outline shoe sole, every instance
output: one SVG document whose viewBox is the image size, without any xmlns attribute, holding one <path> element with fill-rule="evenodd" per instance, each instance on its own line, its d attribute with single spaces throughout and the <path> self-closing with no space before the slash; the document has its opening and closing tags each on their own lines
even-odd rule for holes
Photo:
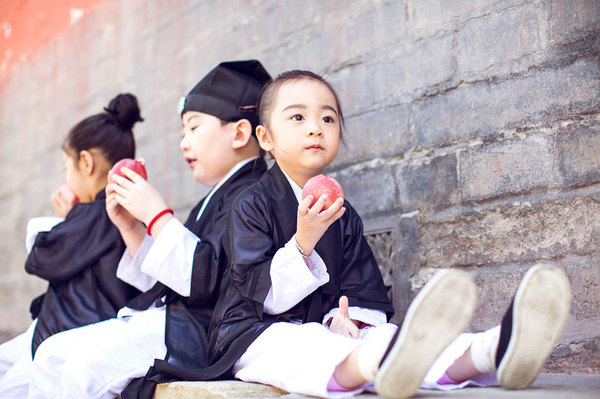
<svg viewBox="0 0 600 399">
<path fill-rule="evenodd" d="M 379 369 L 374 382 L 377 393 L 387 399 L 409 398 L 416 392 L 429 369 L 439 355 L 470 323 L 475 307 L 477 296 L 477 289 L 472 279 L 467 273 L 456 270 L 443 270 L 435 275 L 415 297 L 407 312 L 401 329 Z"/>
<path fill-rule="evenodd" d="M 566 275 L 561 270 L 551 266 L 539 265 L 531 268 L 524 276 L 515 295 L 513 309 L 512 329 L 509 344 L 498 368 L 497 376 L 501 386 L 508 389 L 522 389 L 531 385 L 544 365 L 563 330 L 570 312 L 571 294 L 570 284 Z"/>
</svg>

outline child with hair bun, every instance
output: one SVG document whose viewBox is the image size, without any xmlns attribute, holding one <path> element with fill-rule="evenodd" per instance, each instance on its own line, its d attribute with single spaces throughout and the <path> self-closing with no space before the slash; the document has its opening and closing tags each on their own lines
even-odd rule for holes
<svg viewBox="0 0 600 399">
<path fill-rule="evenodd" d="M 27 272 L 48 281 L 46 293 L 32 301 L 31 310 L 34 321 L 26 332 L 0 346 L 0 378 L 0 397 L 26 397 L 28 377 L 32 359 L 41 343 L 54 334 L 101 321 L 116 316 L 118 310 L 139 293 L 137 289 L 117 278 L 116 270 L 125 246 L 118 230 L 109 219 L 105 206 L 107 178 L 108 171 L 118 160 L 135 157 L 135 143 L 133 128 L 137 122 L 143 121 L 136 97 L 129 93 L 116 95 L 102 112 L 86 117 L 71 128 L 62 145 L 64 166 L 66 171 L 66 183 L 72 194 L 65 196 L 63 189 L 55 191 L 51 196 L 56 218 L 33 218 L 28 224 L 27 247 L 29 254 L 24 267 Z"/>
</svg>

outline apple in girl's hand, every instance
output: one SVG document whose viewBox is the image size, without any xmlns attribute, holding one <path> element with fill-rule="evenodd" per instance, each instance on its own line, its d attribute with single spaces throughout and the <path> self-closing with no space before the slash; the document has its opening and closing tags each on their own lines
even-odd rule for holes
<svg viewBox="0 0 600 399">
<path fill-rule="evenodd" d="M 121 168 L 126 167 L 130 169 L 138 174 L 143 178 L 147 180 L 147 173 L 145 167 L 145 161 L 142 159 L 137 160 L 126 158 L 117 162 L 112 168 L 109 173 L 109 175 L 116 174 L 120 176 L 125 177 L 121 172 Z"/>
<path fill-rule="evenodd" d="M 328 208 L 339 198 L 344 198 L 342 189 L 339 183 L 333 177 L 322 175 L 318 175 L 309 179 L 304 186 L 302 193 L 302 200 L 311 194 L 314 197 L 310 206 L 311 208 L 319 199 L 322 195 L 326 194 L 327 198 L 323 207 L 322 210 L 326 210 Z"/>
<path fill-rule="evenodd" d="M 74 204 L 72 205 L 79 203 L 79 199 L 73 192 L 70 188 L 66 182 L 59 187 L 58 191 L 58 195 L 62 200 L 64 203 L 69 204 Z"/>
</svg>

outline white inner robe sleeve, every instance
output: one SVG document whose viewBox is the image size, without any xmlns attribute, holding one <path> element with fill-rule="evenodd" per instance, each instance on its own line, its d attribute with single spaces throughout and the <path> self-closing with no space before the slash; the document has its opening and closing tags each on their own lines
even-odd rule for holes
<svg viewBox="0 0 600 399">
<path fill-rule="evenodd" d="M 29 220 L 27 224 L 26 231 L 25 246 L 28 253 L 30 253 L 33 246 L 36 238 L 39 233 L 43 231 L 49 231 L 55 226 L 65 220 L 64 218 L 53 216 L 44 216 L 42 217 L 36 217 Z"/>
<path fill-rule="evenodd" d="M 154 239 L 150 236 L 146 234 L 135 256 L 131 256 L 128 250 L 125 250 L 118 265 L 116 274 L 119 279 L 133 286 L 144 293 L 156 284 L 157 280 L 141 271 L 141 266 L 154 242 Z"/>
<path fill-rule="evenodd" d="M 319 287 L 325 284 L 329 281 L 329 275 L 327 271 L 326 266 L 320 257 L 314 249 L 308 259 L 310 269 L 305 263 L 295 244 L 295 234 L 287 244 L 276 252 L 271 263 L 270 275 L 272 284 L 264 303 L 264 311 L 268 314 L 280 314 L 290 309 L 301 301 Z"/>
<path fill-rule="evenodd" d="M 191 285 L 194 254 L 200 239 L 188 229 L 177 218 L 172 218 L 163 228 L 161 232 L 154 242 L 141 266 L 141 271 L 164 284 L 182 296 L 189 297 L 191 292 Z"/>
</svg>

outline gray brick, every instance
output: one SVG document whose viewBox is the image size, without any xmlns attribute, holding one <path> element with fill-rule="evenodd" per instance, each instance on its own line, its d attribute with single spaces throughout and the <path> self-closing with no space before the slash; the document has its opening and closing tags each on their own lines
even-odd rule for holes
<svg viewBox="0 0 600 399">
<path fill-rule="evenodd" d="M 411 101 L 429 88 L 445 82 L 451 78 L 455 69 L 452 37 L 448 34 L 443 34 L 430 39 L 420 41 L 414 44 L 405 44 L 388 48 L 374 56 L 336 72 L 328 77 L 337 89 L 349 115 L 368 109 L 379 108 L 400 103 L 407 103 Z"/>
<path fill-rule="evenodd" d="M 563 180 L 563 185 L 567 187 L 574 186 L 581 186 L 600 182 L 600 128 L 597 122 L 592 121 L 588 124 L 571 123 L 560 129 L 557 136 L 557 155 L 560 173 Z"/>
<path fill-rule="evenodd" d="M 361 170 L 345 170 L 332 174 L 339 182 L 343 189 L 345 198 L 351 203 L 361 217 L 365 217 L 371 215 L 391 210 L 397 206 L 396 188 L 393 176 L 388 168 L 364 168 Z"/>
<path fill-rule="evenodd" d="M 456 154 L 452 153 L 447 155 L 437 157 L 403 164 L 396 169 L 396 179 L 398 183 L 399 198 L 401 209 L 405 212 L 411 211 L 417 209 L 427 209 L 447 205 L 456 202 L 458 198 L 457 169 L 457 161 Z"/>
<path fill-rule="evenodd" d="M 510 0 L 499 2 L 492 0 L 466 1 L 458 0 L 439 1 L 434 0 L 407 0 L 407 22 L 411 31 L 418 37 L 430 36 L 441 30 L 455 30 L 457 25 L 463 21 L 492 13 L 507 7 L 512 7 L 523 3 L 523 0 Z"/>
<path fill-rule="evenodd" d="M 578 40 L 577 39 L 581 32 L 590 31 L 598 32 L 600 25 L 600 7 L 597 0 L 550 0 L 544 5 L 550 9 L 550 36 L 554 42 Z"/>
<path fill-rule="evenodd" d="M 600 204 L 594 198 L 574 198 L 570 200 L 559 200 L 538 203 L 524 202 L 516 202 L 512 205 L 498 206 L 493 210 L 460 214 L 447 220 L 425 221 L 421 227 L 421 236 L 423 261 L 430 267 L 479 266 L 520 262 L 530 262 L 538 259 L 559 258 L 570 254 L 583 255 L 593 254 L 600 245 Z"/>
<path fill-rule="evenodd" d="M 523 56 L 542 50 L 546 44 L 546 20 L 543 10 L 533 5 L 526 7 L 521 7 L 504 11 L 468 21 L 459 27 L 457 33 L 457 73 L 461 76 L 474 72 L 485 70 L 499 63 L 507 63 L 518 59 Z"/>
<path fill-rule="evenodd" d="M 471 147 L 460 153 L 459 177 L 461 198 L 465 201 L 481 200 L 496 197 L 503 195 L 529 191 L 537 188 L 557 186 L 558 174 L 554 166 L 553 145 L 552 138 L 540 133 L 535 133 L 522 138 L 517 137 L 490 144 Z"/>
<path fill-rule="evenodd" d="M 407 106 L 397 106 L 365 113 L 346 119 L 346 130 L 344 134 L 344 142 L 333 165 L 335 167 L 351 163 L 360 162 L 378 157 L 382 158 L 405 152 L 413 145 L 412 138 L 408 131 L 409 119 Z"/>
<path fill-rule="evenodd" d="M 572 64 L 556 70 L 545 70 L 499 82 L 480 82 L 476 84 L 461 85 L 455 89 L 426 99 L 421 103 L 415 105 L 415 120 L 417 140 L 420 146 L 427 147 L 447 145 L 457 141 L 464 141 L 479 135 L 487 135 L 502 129 L 514 127 L 527 122 L 551 119 L 575 113 L 585 113 L 598 111 L 600 102 L 600 74 L 596 60 L 582 58 Z"/>
</svg>

